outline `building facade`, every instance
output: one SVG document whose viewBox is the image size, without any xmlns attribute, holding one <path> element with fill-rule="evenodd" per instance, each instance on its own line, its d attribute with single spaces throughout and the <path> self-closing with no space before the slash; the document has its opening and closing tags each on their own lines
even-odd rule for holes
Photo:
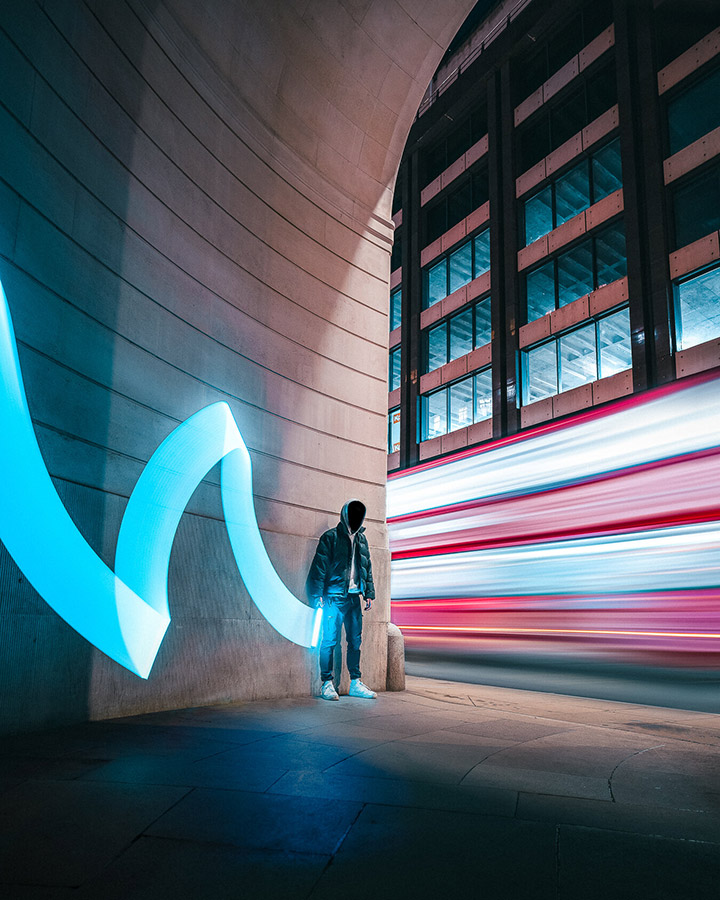
<svg viewBox="0 0 720 900">
<path fill-rule="evenodd" d="M 598 0 L 588 3 L 537 0 L 502 4 L 438 70 L 411 130 L 398 175 L 393 212 L 396 232 L 391 275 L 388 422 L 388 471 L 395 471 L 554 420 L 720 365 L 720 5 L 710 2 Z"/>
</svg>

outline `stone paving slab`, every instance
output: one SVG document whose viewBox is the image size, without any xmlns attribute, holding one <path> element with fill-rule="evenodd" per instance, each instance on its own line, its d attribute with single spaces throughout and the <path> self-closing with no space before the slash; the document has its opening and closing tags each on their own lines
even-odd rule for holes
<svg viewBox="0 0 720 900">
<path fill-rule="evenodd" d="M 188 793 L 188 788 L 153 785 L 101 784 L 73 781 L 42 781 L 28 780 L 2 796 L 0 824 L 0 885 L 23 884 L 78 886 L 98 874 L 140 834 L 144 832 L 156 819 Z"/>
<path fill-rule="evenodd" d="M 448 895 L 484 898 L 531 898 L 549 896 L 546 892 L 554 882 L 556 844 L 555 827 L 539 823 L 522 822 L 516 819 L 474 815 L 467 813 L 393 808 L 371 804 L 366 806 L 311 896 L 312 900 L 329 900 L 340 897 L 350 900 L 365 900 L 369 897 L 440 898 Z"/>
<path fill-rule="evenodd" d="M 654 835 L 641 835 L 566 826 L 560 826 L 557 831 L 558 900 L 630 900 L 658 898 L 708 898 L 718 896 L 718 844 L 695 841 L 675 840 Z"/>
<path fill-rule="evenodd" d="M 448 892 L 491 900 L 584 900 L 641 897 L 645 900 L 717 900 L 720 881 L 720 717 L 709 714 L 409 677 L 403 694 L 382 694 L 373 702 L 344 697 L 337 703 L 305 698 L 158 713 L 6 739 L 0 746 L 0 896 L 5 900 L 112 900 L 119 897 L 211 900 L 242 896 L 265 898 L 437 898 Z"/>
<path fill-rule="evenodd" d="M 170 896 L 174 900 L 231 900 L 247 897 L 262 900 L 286 900 L 291 897 L 307 897 L 332 857 L 315 854 L 259 850 L 207 843 L 179 841 L 143 836 L 100 876 L 73 893 L 77 900 L 153 900 Z"/>
</svg>

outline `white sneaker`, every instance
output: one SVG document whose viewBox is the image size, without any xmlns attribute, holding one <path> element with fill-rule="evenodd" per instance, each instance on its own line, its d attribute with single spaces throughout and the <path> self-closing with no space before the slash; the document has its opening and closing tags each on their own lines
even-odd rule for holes
<svg viewBox="0 0 720 900">
<path fill-rule="evenodd" d="M 339 701 L 339 696 L 335 688 L 332 680 L 327 680 L 322 684 L 321 693 L 322 699 Z"/>
<path fill-rule="evenodd" d="M 371 690 L 359 679 L 352 679 L 350 683 L 349 696 L 367 699 L 375 699 L 377 696 L 376 692 Z"/>
</svg>

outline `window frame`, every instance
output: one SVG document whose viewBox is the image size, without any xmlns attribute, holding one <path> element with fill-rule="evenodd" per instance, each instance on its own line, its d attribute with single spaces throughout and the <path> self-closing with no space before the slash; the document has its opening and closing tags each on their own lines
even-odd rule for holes
<svg viewBox="0 0 720 900">
<path fill-rule="evenodd" d="M 668 217 L 672 239 L 671 250 L 678 250 L 711 233 L 720 227 L 706 231 L 702 231 L 692 235 L 689 241 L 681 243 L 678 236 L 678 195 L 683 193 L 692 187 L 694 183 L 703 181 L 703 179 L 715 177 L 720 181 L 720 159 L 715 157 L 706 163 L 692 170 L 671 184 L 666 192 L 669 203 L 669 213 Z"/>
<path fill-rule="evenodd" d="M 390 291 L 389 327 L 390 333 L 402 325 L 402 285 L 399 285 Z M 396 311 L 397 313 L 397 324 L 393 325 Z M 399 295 L 399 303 L 396 303 L 396 299 Z"/>
<path fill-rule="evenodd" d="M 540 264 L 529 268 L 523 274 L 524 314 L 525 324 L 536 320 L 551 312 L 569 304 L 574 300 L 563 304 L 559 304 L 559 290 L 558 263 L 564 256 L 577 250 L 588 244 L 591 246 L 592 262 L 592 291 L 597 290 L 599 286 L 598 275 L 597 240 L 621 224 L 625 246 L 625 255 L 626 271 L 620 278 L 627 277 L 627 240 L 622 212 L 618 216 L 589 236 L 584 236 L 582 240 L 564 247 L 553 256 L 542 260 Z M 554 307 L 546 313 L 532 319 L 528 319 L 528 297 L 527 284 L 528 278 L 548 265 L 552 265 L 553 271 L 554 299 Z"/>
<path fill-rule="evenodd" d="M 570 138 L 618 103 L 615 73 L 615 57 L 614 49 L 603 55 L 601 64 L 592 67 L 574 78 L 571 91 L 562 91 L 547 104 L 543 105 L 539 111 L 520 124 L 516 130 L 517 138 L 517 164 L 520 172 L 527 172 L 549 154 L 555 151 Z M 580 91 L 582 95 L 583 105 L 582 123 L 577 130 L 568 136 L 562 133 L 561 126 L 563 113 L 568 113 L 571 108 L 571 101 L 576 101 Z M 597 87 L 604 84 L 613 90 L 612 102 L 599 111 L 593 108 Z M 537 150 L 530 151 L 530 147 L 543 151 L 537 156 Z"/>
<path fill-rule="evenodd" d="M 571 54 L 569 58 L 559 64 L 550 61 L 550 49 L 563 32 L 575 24 L 572 20 L 556 27 L 549 36 L 545 38 L 541 46 L 515 58 L 513 62 L 512 94 L 514 107 L 530 96 L 569 61 L 575 54 Z M 573 19 L 579 20 L 580 41 L 576 54 L 583 50 L 613 22 L 612 2 L 604 2 L 605 17 L 600 16 L 600 21 L 592 22 L 590 16 L 598 14 L 598 4 L 587 5 L 573 13 Z M 542 79 L 538 82 L 531 81 L 528 89 L 528 81 L 518 79 L 517 72 L 529 69 L 531 64 L 535 64 L 538 71 L 542 70 Z"/>
<path fill-rule="evenodd" d="M 491 390 L 491 404 L 490 415 L 480 419 L 475 418 L 477 407 L 477 377 L 488 372 L 492 373 L 492 366 L 488 365 L 440 387 L 419 396 L 420 410 L 419 422 L 420 438 L 421 443 L 459 430 L 464 427 L 468 427 L 479 422 L 491 420 L 493 415 L 492 404 L 493 399 Z M 451 389 L 466 382 L 471 382 L 472 390 L 470 402 L 471 418 L 467 425 L 461 425 L 454 429 L 450 428 L 452 411 L 451 406 Z M 428 427 L 427 414 L 430 398 L 438 397 L 441 393 L 445 393 L 445 415 L 446 431 L 428 438 Z"/>
<path fill-rule="evenodd" d="M 521 212 L 519 219 L 520 243 L 524 248 L 559 227 L 567 221 L 558 222 L 557 207 L 557 184 L 578 168 L 585 167 L 588 186 L 589 201 L 588 205 L 577 211 L 576 216 L 609 195 L 605 194 L 598 196 L 593 164 L 595 159 L 614 144 L 620 149 L 620 137 L 616 135 L 579 160 L 574 161 L 574 163 L 552 179 L 537 187 L 524 199 L 520 200 Z M 527 205 L 549 189 L 551 193 L 551 214 L 552 226 L 550 230 L 538 235 L 531 241 L 527 242 Z M 613 190 L 620 190 L 623 186 L 621 163 L 621 176 L 620 185 Z"/>
<path fill-rule="evenodd" d="M 467 239 L 435 258 L 422 268 L 422 310 L 429 309 L 450 295 L 450 257 L 464 248 L 467 244 L 471 244 L 471 266 L 472 276 L 468 284 L 490 271 L 490 265 L 480 273 L 476 274 L 476 240 L 487 233 L 488 248 L 490 244 L 490 227 L 486 222 L 477 232 Z M 432 303 L 428 303 L 429 274 L 439 266 L 445 264 L 445 287 L 446 293 Z M 461 285 L 457 290 L 466 285 Z"/>
<path fill-rule="evenodd" d="M 398 406 L 388 410 L 387 425 L 387 450 L 389 455 L 400 450 L 401 436 L 402 408 Z M 400 417 L 398 423 L 398 443 L 397 450 L 392 449 L 394 446 L 392 442 L 392 429 L 393 425 L 392 416 L 397 413 Z"/>
<path fill-rule="evenodd" d="M 672 132 L 670 122 L 671 109 L 706 81 L 716 78 L 720 79 L 720 62 L 717 56 L 683 80 L 663 97 L 664 103 L 664 143 L 665 157 L 675 155 L 720 126 L 720 122 L 713 128 L 678 147 L 673 149 L 671 137 Z"/>
<path fill-rule="evenodd" d="M 482 344 L 478 344 L 478 333 L 477 310 L 482 304 L 491 303 L 491 294 L 486 294 L 461 307 L 445 318 L 433 323 L 421 331 L 422 359 L 422 368 L 423 374 L 427 374 L 440 368 L 480 347 L 491 343 L 492 338 Z M 465 354 L 452 358 L 450 354 L 451 340 L 451 334 L 450 325 L 453 320 L 467 313 L 471 313 L 472 326 L 471 349 Z M 445 327 L 445 362 L 433 368 L 429 368 L 430 360 L 430 334 Z M 491 314 L 491 329 L 492 333 L 492 312 Z"/>
<path fill-rule="evenodd" d="M 684 285 L 715 272 L 720 276 L 720 265 L 716 259 L 702 267 L 673 280 L 672 284 L 673 314 L 671 318 L 673 349 L 675 353 L 682 352 L 707 342 L 705 341 L 681 346 L 683 330 L 681 305 L 680 300 L 680 290 Z M 720 337 L 720 329 L 716 335 L 706 339 L 712 341 Z"/>
<path fill-rule="evenodd" d="M 455 129 L 447 133 L 424 151 L 421 161 L 423 189 L 441 174 L 471 147 L 485 136 L 488 131 L 488 116 L 487 105 L 484 101 L 477 104 L 459 121 Z M 449 159 L 450 138 L 458 133 L 469 122 L 470 144 L 457 156 L 453 159 Z M 443 158 L 443 167 L 436 171 L 428 168 L 428 160 L 432 154 L 437 154 Z"/>
<path fill-rule="evenodd" d="M 632 369 L 632 331 L 628 321 L 630 360 L 630 365 L 608 375 L 602 374 L 602 349 L 600 345 L 600 328 L 602 322 L 620 313 L 627 311 L 629 317 L 629 301 L 624 302 L 613 308 L 595 316 L 531 346 L 523 348 L 520 354 L 521 382 L 520 401 L 521 407 L 526 407 L 535 403 L 561 394 L 574 388 L 561 389 L 562 368 L 561 361 L 561 340 L 592 326 L 594 333 L 595 359 L 596 378 L 573 387 L 579 387 Z M 528 361 L 529 354 L 541 348 L 554 346 L 556 391 L 529 402 Z"/>
<path fill-rule="evenodd" d="M 421 209 L 421 220 L 420 225 L 425 245 L 431 244 L 477 209 L 484 205 L 489 199 L 489 175 L 487 159 L 483 158 L 469 169 L 436 197 Z M 461 191 L 465 190 L 469 185 L 470 191 L 470 198 L 467 213 L 451 222 L 450 211 L 450 204 L 457 198 Z M 443 228 L 436 234 L 429 229 L 429 221 L 431 216 L 436 215 L 441 206 L 444 210 Z M 480 180 L 484 175 L 484 189 L 480 191 Z"/>
<path fill-rule="evenodd" d="M 388 389 L 388 392 L 391 393 L 402 385 L 402 363 L 401 346 L 399 345 L 389 351 Z M 397 384 L 394 383 L 395 367 L 395 360 L 397 360 Z"/>
</svg>

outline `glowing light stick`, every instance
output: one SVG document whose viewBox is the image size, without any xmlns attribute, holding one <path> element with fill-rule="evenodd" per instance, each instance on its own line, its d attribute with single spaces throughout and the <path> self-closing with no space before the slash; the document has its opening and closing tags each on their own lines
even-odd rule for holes
<svg viewBox="0 0 720 900">
<path fill-rule="evenodd" d="M 317 645 L 322 612 L 306 606 L 287 589 L 274 569 L 262 542 L 253 505 L 251 459 L 228 405 L 222 401 L 206 407 L 183 422 L 163 442 L 146 465 L 130 497 L 119 532 L 114 573 L 92 550 L 76 527 L 59 498 L 40 453 L 27 404 L 8 304 L 0 283 L 0 368 L 3 390 L 0 400 L 0 469 L 4 474 L 0 506 L 0 538 L 33 587 L 64 620 L 97 648 L 139 676 L 147 679 L 170 621 L 167 587 L 170 553 L 180 518 L 199 481 L 221 459 L 221 493 L 224 513 L 233 554 L 248 592 L 267 621 L 283 636 L 302 647 Z"/>
</svg>

